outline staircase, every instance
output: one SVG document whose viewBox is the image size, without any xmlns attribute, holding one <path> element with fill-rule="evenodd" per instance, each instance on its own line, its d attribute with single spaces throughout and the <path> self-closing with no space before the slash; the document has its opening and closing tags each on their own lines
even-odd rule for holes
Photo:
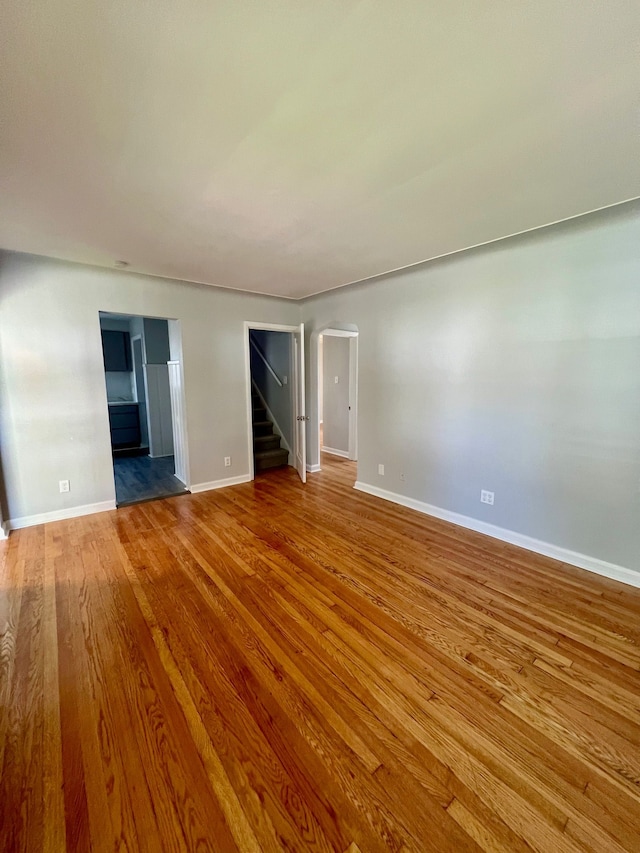
<svg viewBox="0 0 640 853">
<path fill-rule="evenodd" d="M 253 419 L 254 467 L 256 473 L 271 469 L 288 465 L 288 451 L 280 446 L 280 437 L 273 430 L 273 425 L 257 393 L 252 391 Z"/>
</svg>

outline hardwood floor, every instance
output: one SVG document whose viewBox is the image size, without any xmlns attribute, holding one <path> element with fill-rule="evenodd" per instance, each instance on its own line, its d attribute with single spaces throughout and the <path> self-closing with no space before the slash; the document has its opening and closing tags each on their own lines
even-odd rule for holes
<svg viewBox="0 0 640 853">
<path fill-rule="evenodd" d="M 288 468 L 249 484 L 16 531 L 0 548 L 0 842 L 4 851 L 350 851 L 438 851 L 534 851 L 612 853 L 640 850 L 640 592 L 351 490 L 354 464 L 325 456 L 323 470 L 302 487 Z"/>
</svg>

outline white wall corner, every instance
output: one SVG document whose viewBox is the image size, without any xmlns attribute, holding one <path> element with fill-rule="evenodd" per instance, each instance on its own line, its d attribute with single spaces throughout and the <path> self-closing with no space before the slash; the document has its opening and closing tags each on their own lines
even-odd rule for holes
<svg viewBox="0 0 640 853">
<path fill-rule="evenodd" d="M 215 481 L 206 482 L 192 485 L 190 488 L 191 493 L 198 493 L 227 487 L 241 484 L 251 482 L 251 478 L 250 474 L 239 475 L 239 476 L 222 479 Z"/>
<path fill-rule="evenodd" d="M 113 510 L 117 509 L 115 501 L 111 500 L 92 504 L 82 505 L 44 513 L 12 519 L 8 522 L 8 526 L 9 530 L 15 530 L 37 525 Z"/>
<path fill-rule="evenodd" d="M 357 480 L 353 488 L 360 491 L 457 525 L 525 549 L 629 585 L 640 588 L 640 568 L 636 570 L 614 564 L 555 545 L 463 515 L 428 504 Z"/>
</svg>

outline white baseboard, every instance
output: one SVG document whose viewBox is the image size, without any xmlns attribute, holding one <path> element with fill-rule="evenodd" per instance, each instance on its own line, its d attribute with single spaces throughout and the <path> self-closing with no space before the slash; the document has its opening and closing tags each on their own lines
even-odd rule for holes
<svg viewBox="0 0 640 853">
<path fill-rule="evenodd" d="M 307 464 L 306 469 L 308 473 L 316 473 L 322 470 L 320 464 L 316 464 L 312 465 Z"/>
<path fill-rule="evenodd" d="M 325 446 L 321 446 L 321 452 L 328 453 L 337 456 L 348 459 L 349 457 L 349 453 L 342 450 L 337 449 Z"/>
<path fill-rule="evenodd" d="M 28 516 L 21 517 L 9 520 L 8 525 L 10 530 L 14 530 L 42 524 L 108 511 L 116 509 L 115 501 L 106 501 L 102 502 L 79 506 Z"/>
<path fill-rule="evenodd" d="M 9 527 L 8 523 L 0 523 L 0 541 L 7 539 L 9 534 Z"/>
<path fill-rule="evenodd" d="M 506 529 L 463 515 L 358 481 L 353 485 L 356 490 L 363 492 L 460 526 L 525 549 L 575 566 L 614 580 L 636 587 L 640 587 L 640 567 L 637 571 L 601 560 Z"/>
<path fill-rule="evenodd" d="M 192 485 L 189 490 L 192 493 L 198 493 L 223 488 L 248 482 L 251 482 L 251 478 L 249 474 L 245 474 L 239 476 L 208 482 Z"/>
</svg>

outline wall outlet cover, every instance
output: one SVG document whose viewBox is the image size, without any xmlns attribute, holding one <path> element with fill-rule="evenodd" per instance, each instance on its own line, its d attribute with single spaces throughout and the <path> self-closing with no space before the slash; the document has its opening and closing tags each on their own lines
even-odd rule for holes
<svg viewBox="0 0 640 853">
<path fill-rule="evenodd" d="M 225 467 L 231 467 L 231 457 L 229 456 L 225 457 L 224 458 L 224 463 Z"/>
<path fill-rule="evenodd" d="M 60 480 L 59 483 L 59 489 L 60 493 L 68 493 L 70 490 L 70 481 L 68 480 Z"/>
<path fill-rule="evenodd" d="M 481 490 L 481 496 L 480 498 L 481 502 L 490 505 L 494 505 L 494 492 L 486 490 Z"/>
<path fill-rule="evenodd" d="M 378 467 L 378 474 L 383 476 L 384 474 L 384 464 L 379 464 Z"/>
</svg>

